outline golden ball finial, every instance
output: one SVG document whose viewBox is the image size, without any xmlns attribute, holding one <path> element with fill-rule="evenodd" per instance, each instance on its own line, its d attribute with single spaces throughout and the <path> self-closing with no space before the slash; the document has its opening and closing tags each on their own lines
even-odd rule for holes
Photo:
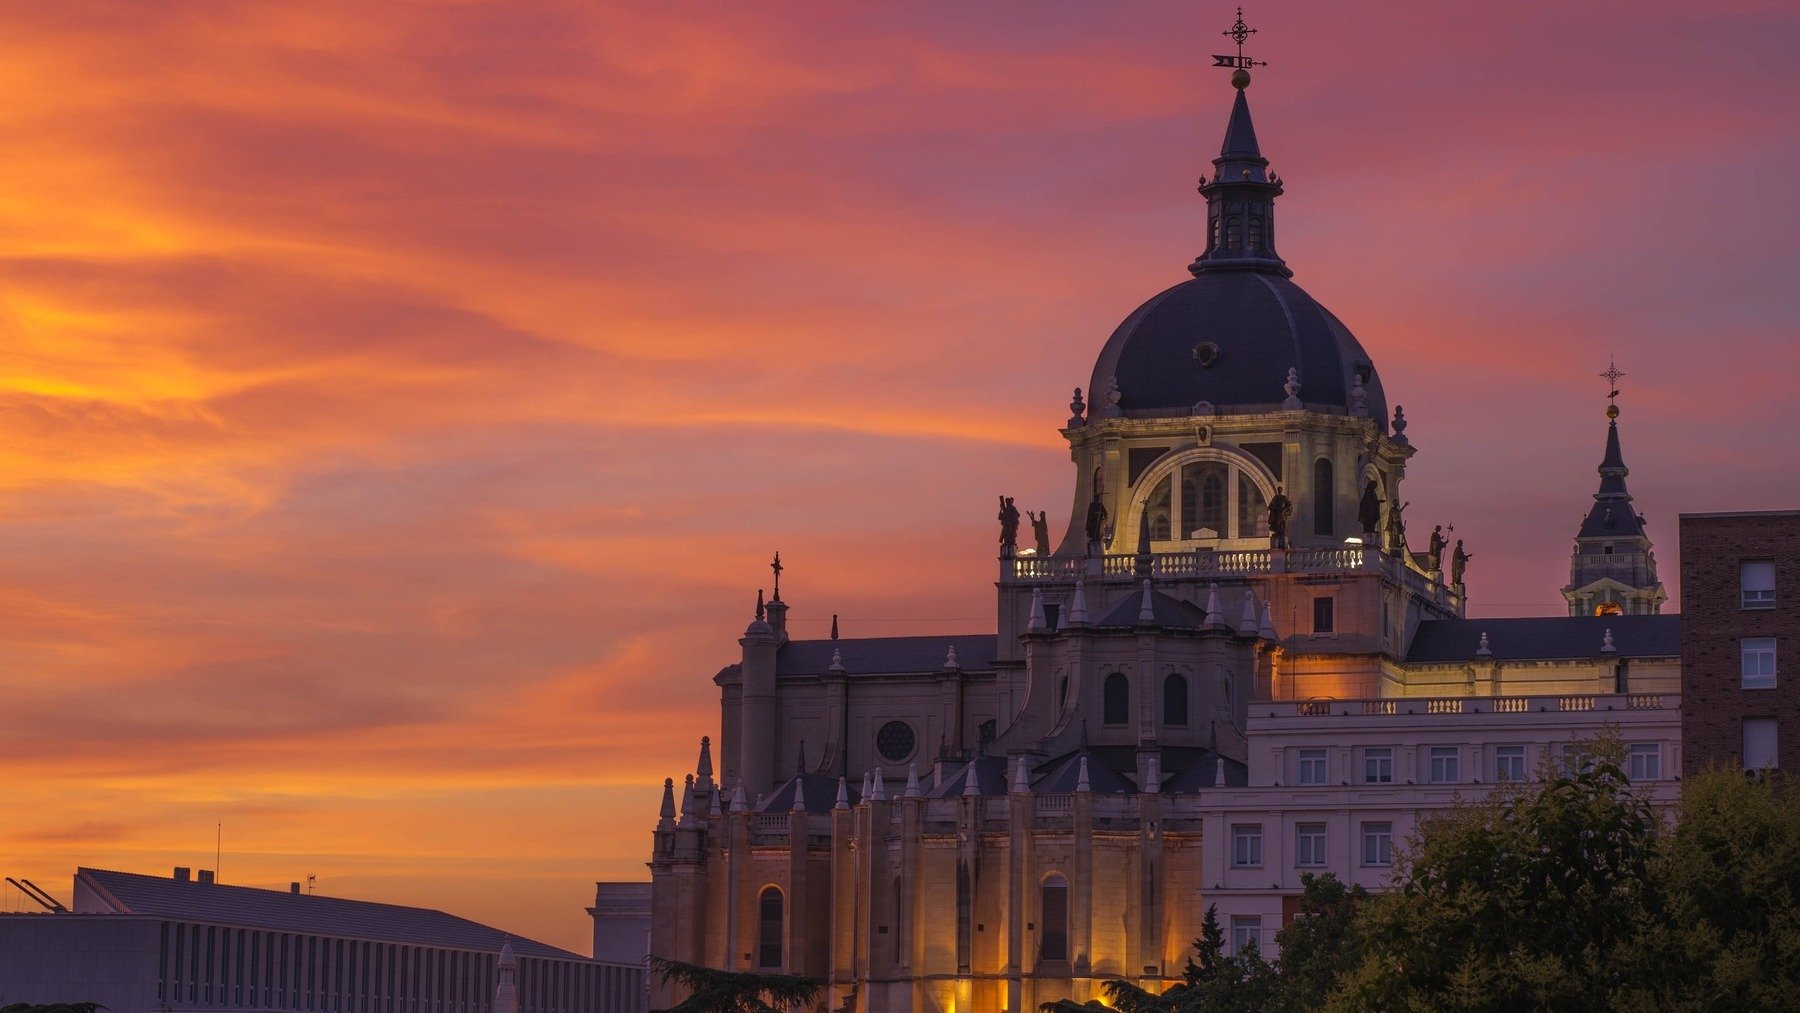
<svg viewBox="0 0 1800 1013">
<path fill-rule="evenodd" d="M 1234 88 L 1241 90 L 1246 89 L 1251 81 L 1251 77 L 1248 71 L 1240 68 L 1234 71 L 1230 78 L 1230 82 Z"/>
<path fill-rule="evenodd" d="M 1606 414 L 1609 419 L 1616 420 L 1620 413 L 1617 404 L 1610 404 L 1607 409 Z"/>
</svg>

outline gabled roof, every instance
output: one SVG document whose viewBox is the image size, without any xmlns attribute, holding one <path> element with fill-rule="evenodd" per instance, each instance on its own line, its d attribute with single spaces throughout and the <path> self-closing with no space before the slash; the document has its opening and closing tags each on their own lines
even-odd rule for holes
<svg viewBox="0 0 1800 1013">
<path fill-rule="evenodd" d="M 1611 630 L 1617 658 L 1676 657 L 1680 652 L 1680 615 L 1637 615 L 1428 620 L 1419 624 L 1404 660 L 1419 663 L 1500 660 L 1590 660 L 1601 656 L 1606 630 Z M 1478 655 L 1482 633 L 1487 634 L 1490 655 Z"/>
<path fill-rule="evenodd" d="M 755 811 L 775 814 L 792 811 L 797 782 L 803 784 L 803 801 L 805 810 L 809 812 L 828 812 L 834 809 L 838 786 L 838 779 L 812 773 L 797 773 L 782 784 L 772 793 L 764 798 Z M 848 803 L 853 806 L 860 802 L 860 784 L 846 784 Z"/>
<path fill-rule="evenodd" d="M 790 640 L 779 648 L 777 658 L 777 675 L 823 675 L 830 670 L 834 649 L 840 653 L 847 675 L 932 673 L 942 670 L 950 647 L 956 648 L 960 666 L 967 671 L 987 671 L 992 669 L 997 647 L 997 634 L 939 635 L 832 640 Z"/>
<path fill-rule="evenodd" d="M 551 958 L 586 960 L 584 956 L 436 910 L 333 897 L 193 881 L 106 870 L 79 868 L 76 874 L 78 884 L 84 881 L 107 905 L 107 913 L 132 914 L 232 926 L 309 933 L 498 953 L 509 940 L 517 954 Z"/>
<path fill-rule="evenodd" d="M 1153 588 L 1151 592 L 1152 609 L 1156 625 L 1165 628 L 1204 629 L 1206 615 L 1204 609 L 1188 601 L 1176 598 Z M 1130 594 L 1093 625 L 1110 627 L 1136 626 L 1143 598 L 1140 593 Z"/>
</svg>

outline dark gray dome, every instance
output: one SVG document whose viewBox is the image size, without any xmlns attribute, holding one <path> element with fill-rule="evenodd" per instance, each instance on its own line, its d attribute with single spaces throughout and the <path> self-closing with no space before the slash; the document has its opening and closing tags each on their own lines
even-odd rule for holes
<svg viewBox="0 0 1800 1013">
<path fill-rule="evenodd" d="M 1302 404 L 1312 410 L 1348 412 L 1356 373 L 1364 373 L 1368 412 L 1383 429 L 1388 409 L 1379 379 L 1366 352 L 1343 324 L 1290 279 L 1265 270 L 1208 270 L 1151 298 L 1122 322 L 1101 351 L 1091 381 L 1090 396 L 1098 415 L 1106 414 L 1111 386 L 1116 379 L 1119 409 L 1127 416 L 1163 416 L 1190 413 L 1198 402 L 1211 402 L 1220 412 L 1278 410 L 1285 397 L 1284 385 L 1289 368 L 1297 370 Z"/>
</svg>

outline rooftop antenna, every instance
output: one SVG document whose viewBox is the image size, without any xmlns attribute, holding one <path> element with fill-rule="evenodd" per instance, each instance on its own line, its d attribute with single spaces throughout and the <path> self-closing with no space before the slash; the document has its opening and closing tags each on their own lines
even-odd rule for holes
<svg viewBox="0 0 1800 1013">
<path fill-rule="evenodd" d="M 215 883 L 221 882 L 222 850 L 222 819 L 218 819 L 216 825 L 215 854 L 214 879 Z"/>
<path fill-rule="evenodd" d="M 1229 68 L 1246 71 L 1245 82 L 1248 82 L 1247 71 L 1253 67 L 1267 65 L 1266 61 L 1256 61 L 1244 55 L 1244 45 L 1250 35 L 1256 34 L 1257 30 L 1247 26 L 1243 18 L 1243 10 L 1241 6 L 1237 8 L 1237 18 L 1232 27 L 1220 34 L 1233 38 L 1237 48 L 1237 55 L 1213 55 L 1214 67 Z"/>
<path fill-rule="evenodd" d="M 308 873 L 307 878 L 307 889 L 308 895 L 312 895 L 315 891 L 317 875 Z"/>
</svg>

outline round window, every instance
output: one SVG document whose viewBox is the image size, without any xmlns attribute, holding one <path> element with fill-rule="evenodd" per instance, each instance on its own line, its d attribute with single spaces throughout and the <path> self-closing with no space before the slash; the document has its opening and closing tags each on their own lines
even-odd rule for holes
<svg viewBox="0 0 1800 1013">
<path fill-rule="evenodd" d="M 895 720 L 886 723 L 878 730 L 876 745 L 881 755 L 890 762 L 902 762 L 911 756 L 915 748 L 916 738 L 913 728 L 904 721 Z"/>
</svg>

